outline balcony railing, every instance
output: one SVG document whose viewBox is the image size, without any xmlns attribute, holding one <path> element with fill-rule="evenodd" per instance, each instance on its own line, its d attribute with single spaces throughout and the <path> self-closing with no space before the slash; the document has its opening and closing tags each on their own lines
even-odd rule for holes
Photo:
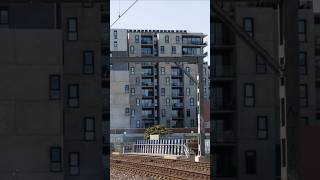
<svg viewBox="0 0 320 180">
<path fill-rule="evenodd" d="M 154 104 L 152 103 L 142 103 L 142 107 L 145 108 L 150 108 L 154 107 Z"/>
<path fill-rule="evenodd" d="M 183 114 L 177 114 L 179 115 L 175 114 L 172 114 L 172 118 L 175 119 L 179 119 L 184 118 Z"/>
<path fill-rule="evenodd" d="M 172 71 L 171 74 L 173 76 L 182 76 L 182 73 L 179 71 Z"/>
<path fill-rule="evenodd" d="M 172 106 L 178 108 L 184 107 L 184 104 L 180 102 L 176 103 L 173 103 Z"/>
<path fill-rule="evenodd" d="M 153 97 L 155 95 L 152 93 L 144 93 L 143 92 L 142 97 Z"/>
<path fill-rule="evenodd" d="M 153 115 L 155 114 L 144 114 L 146 115 L 142 115 L 143 120 L 144 119 L 148 119 L 156 117 Z"/>
<path fill-rule="evenodd" d="M 171 96 L 172 94 L 172 97 L 179 97 L 183 96 L 183 93 L 177 92 L 172 92 Z"/>
<path fill-rule="evenodd" d="M 153 44 L 153 41 L 152 40 L 148 40 L 142 39 L 141 42 L 141 44 L 145 44 L 150 45 L 148 44 Z"/>
<path fill-rule="evenodd" d="M 153 63 L 151 62 L 142 62 L 141 65 L 144 66 L 153 66 Z"/>
<path fill-rule="evenodd" d="M 229 130 L 228 130 L 221 132 L 220 133 L 214 130 L 213 133 L 213 142 L 218 143 L 234 143 L 235 141 L 235 136 L 233 131 Z"/>
<path fill-rule="evenodd" d="M 171 85 L 174 86 L 183 86 L 183 83 L 181 82 L 172 82 Z"/>
<path fill-rule="evenodd" d="M 153 76 L 153 73 L 151 72 L 143 72 L 142 75 L 145 76 Z"/>
<path fill-rule="evenodd" d="M 233 77 L 234 75 L 234 70 L 233 66 L 229 65 L 225 65 L 227 66 L 217 66 L 213 67 L 213 77 Z"/>
<path fill-rule="evenodd" d="M 153 82 L 141 82 L 141 86 L 153 86 Z"/>
</svg>

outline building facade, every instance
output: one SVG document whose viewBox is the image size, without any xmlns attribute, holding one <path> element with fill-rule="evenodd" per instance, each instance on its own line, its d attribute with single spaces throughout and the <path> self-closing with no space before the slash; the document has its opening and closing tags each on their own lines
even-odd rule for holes
<svg viewBox="0 0 320 180">
<path fill-rule="evenodd" d="M 2 87 L 0 118 L 0 128 L 2 147 L 0 158 L 0 179 L 51 180 L 73 180 L 102 179 L 102 136 L 101 121 L 102 117 L 101 88 L 101 35 L 97 32 L 101 31 L 101 3 L 97 2 L 85 3 L 78 1 L 69 2 L 59 1 L 28 2 L 16 0 L 8 3 L 0 2 L 0 34 L 2 41 L 0 50 L 2 55 L 1 61 Z"/>
<path fill-rule="evenodd" d="M 286 166 L 281 160 L 281 156 L 286 157 L 285 153 L 281 154 L 280 129 L 279 81 L 277 76 L 267 64 L 237 36 L 220 21 L 217 17 L 213 16 L 211 23 L 213 30 L 212 48 L 213 58 L 211 67 L 212 93 L 212 109 L 211 120 L 213 124 L 214 136 L 213 150 L 216 167 L 215 176 L 221 179 L 237 179 L 242 180 L 259 179 L 263 180 L 280 179 L 282 169 Z M 300 51 L 299 52 L 300 94 L 300 112 L 301 126 L 318 126 L 317 95 L 317 52 L 317 28 L 319 21 L 312 8 L 312 3 L 305 1 L 300 4 L 298 26 Z M 235 2 L 223 3 L 223 9 L 231 15 L 235 22 L 239 25 L 273 57 L 278 60 L 279 47 L 278 37 L 279 31 L 276 6 L 272 3 Z"/>
<path fill-rule="evenodd" d="M 186 31 L 160 30 L 128 30 L 125 34 L 122 30 L 112 29 L 111 36 L 111 46 L 113 45 L 114 51 L 111 51 L 112 57 L 120 52 L 116 52 L 116 47 L 125 47 L 127 44 L 127 57 L 125 53 L 120 56 L 129 58 L 134 57 L 149 58 L 151 62 L 145 62 L 139 63 L 133 62 L 127 63 L 128 68 L 123 65 L 112 64 L 112 71 L 119 71 L 119 68 L 126 68 L 129 75 L 128 84 L 123 86 L 122 91 L 129 96 L 128 108 L 120 110 L 112 110 L 117 107 L 111 105 L 111 111 L 120 112 L 123 114 L 129 112 L 127 115 L 130 119 L 129 124 L 123 124 L 123 128 L 144 128 L 159 124 L 172 128 L 196 127 L 197 122 L 196 107 L 197 100 L 196 95 L 197 88 L 195 83 L 192 82 L 189 77 L 182 72 L 173 62 L 162 62 L 158 63 L 152 62 L 152 57 L 176 57 L 182 59 L 187 56 L 195 56 L 204 57 L 203 48 L 207 45 L 202 39 L 206 36 L 201 33 L 190 33 Z M 209 75 L 208 64 L 204 63 L 204 81 L 205 91 L 204 95 L 208 101 L 209 95 Z M 181 63 L 184 69 L 196 78 L 198 73 L 196 64 L 185 63 Z M 115 40 L 114 33 L 118 34 L 118 41 Z M 119 34 L 126 37 L 126 42 Z"/>
</svg>

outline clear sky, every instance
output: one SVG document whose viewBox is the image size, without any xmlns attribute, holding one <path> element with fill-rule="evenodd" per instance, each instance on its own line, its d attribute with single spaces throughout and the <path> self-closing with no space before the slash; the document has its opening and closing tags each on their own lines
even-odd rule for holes
<svg viewBox="0 0 320 180">
<path fill-rule="evenodd" d="M 204 52 L 208 52 L 208 56 L 204 59 L 210 63 L 210 54 L 209 50 L 210 40 L 210 0 L 139 0 L 131 9 L 114 24 L 111 28 L 134 29 L 145 29 L 182 30 L 186 30 L 190 32 L 201 32 L 208 35 L 205 39 L 208 43 L 208 47 L 205 48 Z M 119 8 L 121 14 L 136 0 L 110 0 L 110 23 L 112 24 L 117 18 L 119 14 Z"/>
</svg>

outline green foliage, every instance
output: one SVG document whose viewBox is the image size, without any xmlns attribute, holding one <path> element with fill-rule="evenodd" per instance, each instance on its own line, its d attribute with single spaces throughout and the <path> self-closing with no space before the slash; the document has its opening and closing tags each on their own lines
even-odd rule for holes
<svg viewBox="0 0 320 180">
<path fill-rule="evenodd" d="M 153 126 L 146 129 L 144 134 L 144 138 L 145 140 L 149 140 L 150 139 L 150 135 L 166 135 L 171 133 L 171 131 L 167 128 L 163 126 L 159 125 L 155 125 L 157 126 Z"/>
</svg>

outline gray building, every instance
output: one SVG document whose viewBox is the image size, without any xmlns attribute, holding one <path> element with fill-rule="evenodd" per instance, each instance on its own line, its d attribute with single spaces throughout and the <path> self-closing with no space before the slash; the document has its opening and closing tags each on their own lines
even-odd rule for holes
<svg viewBox="0 0 320 180">
<path fill-rule="evenodd" d="M 128 63 L 127 71 L 129 72 L 129 84 L 125 85 L 123 88 L 130 97 L 128 106 L 130 108 L 128 116 L 130 116 L 130 124 L 123 124 L 123 128 L 144 128 L 159 124 L 173 128 L 196 127 L 197 122 L 196 109 L 196 105 L 197 101 L 196 96 L 197 86 L 172 62 L 162 62 L 158 63 L 152 62 L 152 57 L 172 57 L 183 58 L 189 56 L 199 56 L 204 57 L 203 49 L 207 43 L 202 41 L 206 35 L 199 33 L 191 33 L 186 31 L 160 30 L 127 30 L 127 34 L 122 34 L 127 37 L 125 41 L 121 36 L 117 42 L 114 38 L 111 42 L 118 47 L 125 47 L 121 43 L 127 44 L 127 56 L 123 53 L 124 57 L 130 58 L 133 57 L 150 58 L 150 62 L 137 63 L 133 62 Z M 209 99 L 209 75 L 208 64 L 204 63 L 204 78 L 205 92 L 204 96 Z M 197 77 L 197 64 L 182 63 L 183 68 L 195 78 Z M 112 71 L 119 71 L 119 65 L 112 64 Z M 125 110 L 116 110 L 115 106 L 111 105 L 111 111 L 121 112 L 123 114 Z M 112 29 L 113 33 L 111 40 L 116 32 L 118 34 L 124 30 Z M 120 53 L 118 52 L 111 52 L 112 56 Z"/>
<path fill-rule="evenodd" d="M 277 76 L 259 56 L 252 51 L 246 43 L 228 29 L 218 18 L 213 15 L 211 25 L 213 27 L 212 54 L 213 59 L 211 67 L 213 92 L 212 93 L 212 111 L 211 120 L 213 124 L 214 138 L 213 150 L 216 167 L 216 176 L 220 179 L 234 179 L 245 180 L 258 179 L 263 180 L 280 179 L 281 171 L 287 167 L 281 162 L 280 129 L 279 82 Z M 310 2 L 304 1 L 300 3 L 298 24 L 299 40 L 300 44 L 299 59 L 300 83 L 300 110 L 301 126 L 318 126 L 320 117 L 318 110 L 317 93 L 319 84 L 317 70 L 319 66 L 317 62 L 319 54 L 318 42 L 319 16 L 314 13 Z M 229 13 L 239 25 L 277 60 L 279 52 L 278 39 L 279 30 L 276 10 L 273 3 L 236 2 L 223 3 L 223 9 Z"/>
<path fill-rule="evenodd" d="M 1 2 L 0 14 L 1 60 L 1 79 L 0 122 L 1 145 L 0 166 L 0 179 L 6 180 L 13 179 L 36 180 L 74 180 L 100 179 L 102 175 L 102 136 L 101 121 L 102 117 L 101 72 L 101 36 L 99 32 L 102 25 L 101 18 L 101 3 L 97 2 L 85 3 L 81 1 L 56 1 L 30 2 L 15 0 L 7 3 Z"/>
</svg>

